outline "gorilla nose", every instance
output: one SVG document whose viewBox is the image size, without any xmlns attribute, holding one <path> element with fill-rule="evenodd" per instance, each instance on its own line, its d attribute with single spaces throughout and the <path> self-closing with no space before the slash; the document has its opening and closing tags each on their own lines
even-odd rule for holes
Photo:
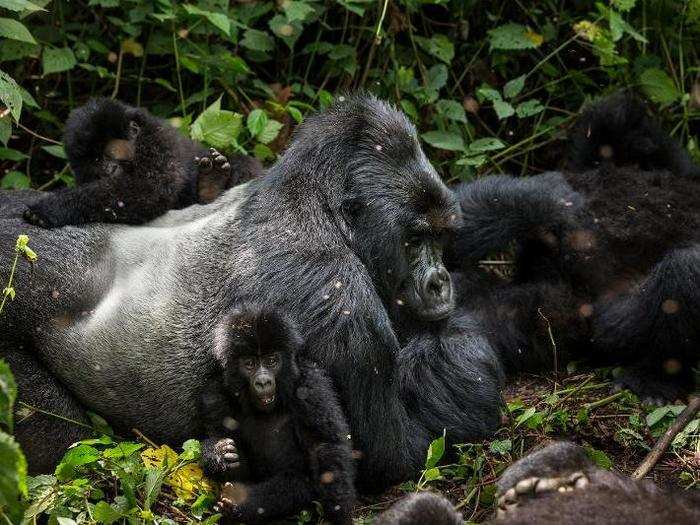
<svg viewBox="0 0 700 525">
<path fill-rule="evenodd" d="M 451 282 L 449 272 L 443 267 L 439 268 L 435 268 L 431 270 L 424 281 L 423 290 L 424 299 L 432 303 L 437 303 L 449 301 L 451 296 Z"/>
<path fill-rule="evenodd" d="M 254 384 L 255 390 L 259 393 L 265 393 L 270 391 L 274 389 L 274 384 L 273 380 L 271 376 L 263 376 L 255 379 Z"/>
</svg>

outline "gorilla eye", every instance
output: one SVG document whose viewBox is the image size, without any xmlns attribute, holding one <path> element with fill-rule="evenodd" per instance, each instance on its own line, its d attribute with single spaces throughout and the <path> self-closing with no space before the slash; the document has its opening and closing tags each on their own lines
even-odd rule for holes
<svg viewBox="0 0 700 525">
<path fill-rule="evenodd" d="M 266 360 L 266 362 L 267 366 L 271 367 L 277 365 L 278 361 L 278 357 L 274 355 L 273 356 L 269 356 Z"/>
<path fill-rule="evenodd" d="M 246 369 L 250 370 L 254 369 L 255 365 L 255 363 L 253 359 L 244 359 L 243 361 L 243 365 Z"/>
</svg>

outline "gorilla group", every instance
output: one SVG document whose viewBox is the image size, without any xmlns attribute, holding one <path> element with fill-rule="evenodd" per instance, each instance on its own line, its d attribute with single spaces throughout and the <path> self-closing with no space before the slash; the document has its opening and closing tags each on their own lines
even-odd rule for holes
<svg viewBox="0 0 700 525">
<path fill-rule="evenodd" d="M 485 177 L 457 188 L 466 227 L 461 228 L 446 260 L 455 274 L 461 304 L 478 317 L 508 370 L 521 370 L 544 364 L 549 369 L 570 359 L 588 358 L 598 365 L 623 364 L 629 368 L 616 380 L 619 386 L 630 388 L 649 402 L 673 401 L 696 388 L 693 369 L 700 358 L 700 183 L 700 168 L 691 162 L 686 152 L 662 130 L 639 100 L 623 92 L 602 100 L 585 111 L 571 133 L 570 167 L 560 173 L 550 173 L 519 179 L 502 176 Z M 492 252 L 505 251 L 513 241 L 516 245 L 514 277 L 509 283 L 494 279 L 476 269 L 478 262 Z"/>
<path fill-rule="evenodd" d="M 500 422 L 501 369 L 497 357 L 474 318 L 455 311 L 452 284 L 441 258 L 447 240 L 461 224 L 459 204 L 424 156 L 414 128 L 402 113 L 371 96 L 356 96 L 341 100 L 328 110 L 305 120 L 279 161 L 260 177 L 224 193 L 212 203 L 172 211 L 142 227 L 103 223 L 47 230 L 26 225 L 21 216 L 43 196 L 32 191 L 0 193 L 0 245 L 11 245 L 19 232 L 28 234 L 42 261 L 34 270 L 19 267 L 16 277 L 17 297 L 1 321 L 8 336 L 0 342 L 0 353 L 15 371 L 24 402 L 84 422 L 87 408 L 104 416 L 120 431 L 137 428 L 154 440 L 177 444 L 206 430 L 198 407 L 208 379 L 218 368 L 214 330 L 235 304 L 246 302 L 294 313 L 305 344 L 299 356 L 316 362 L 329 373 L 349 423 L 354 447 L 359 451 L 358 486 L 363 491 L 377 490 L 415 475 L 422 468 L 428 444 L 446 429 L 450 442 L 467 442 L 493 434 Z M 119 144 L 132 151 L 114 170 L 115 174 L 144 173 L 156 180 L 168 180 L 173 165 L 162 158 L 176 158 L 180 147 L 155 122 L 138 112 L 124 111 L 118 129 L 138 128 L 138 133 Z M 34 472 L 51 468 L 65 446 L 80 438 L 81 429 L 37 413 L 17 425 L 17 434 Z M 105 133 L 83 139 L 89 143 L 105 142 Z"/>
<path fill-rule="evenodd" d="M 506 470 L 498 481 L 498 508 L 495 518 L 486 522 L 490 525 L 588 525 L 658 525 L 698 523 L 700 519 L 700 494 L 691 490 L 683 494 L 665 491 L 648 480 L 635 481 L 620 474 L 597 467 L 587 456 L 583 448 L 568 442 L 556 442 L 521 459 Z M 374 525 L 458 525 L 464 523 L 462 516 L 442 497 L 427 492 L 410 495 L 378 517 Z"/>
</svg>

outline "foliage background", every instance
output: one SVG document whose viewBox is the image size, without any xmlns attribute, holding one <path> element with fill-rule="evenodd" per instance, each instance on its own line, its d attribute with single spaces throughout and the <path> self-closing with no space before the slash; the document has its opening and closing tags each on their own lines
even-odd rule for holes
<svg viewBox="0 0 700 525">
<path fill-rule="evenodd" d="M 448 180 L 468 179 L 480 173 L 495 171 L 526 173 L 557 167 L 562 158 L 561 133 L 586 100 L 625 85 L 646 93 L 674 134 L 696 154 L 700 99 L 698 44 L 700 33 L 700 0 L 527 1 L 433 0 L 211 0 L 185 2 L 118 0 L 0 0 L 0 101 L 0 139 L 1 183 L 3 187 L 37 187 L 72 183 L 59 145 L 62 125 L 69 111 L 92 96 L 114 96 L 168 118 L 190 136 L 224 150 L 248 151 L 269 163 L 286 143 L 292 128 L 308 111 L 327 105 L 336 93 L 363 88 L 396 102 L 417 123 L 434 161 Z"/>
<path fill-rule="evenodd" d="M 274 0 L 194 0 L 185 3 L 168 0 L 0 0 L 0 188 L 51 188 L 74 184 L 61 144 L 62 125 L 70 111 L 94 96 L 115 97 L 169 119 L 184 133 L 226 152 L 241 150 L 271 163 L 287 142 L 295 125 L 309 112 L 327 106 L 337 94 L 363 88 L 395 102 L 415 121 L 433 161 L 449 183 L 493 172 L 528 174 L 560 166 L 565 158 L 562 138 L 584 102 L 624 86 L 643 93 L 674 135 L 700 160 L 697 137 L 700 133 L 700 0 Z M 141 443 L 119 440 L 95 415 L 96 438 L 70 449 L 54 474 L 27 479 L 24 457 L 11 436 L 16 388 L 9 369 L 0 361 L 0 520 L 34 522 L 45 514 L 51 524 L 100 523 L 214 523 L 212 488 L 200 479 L 196 464 L 199 444 L 187 441 L 181 454 L 137 436 Z M 541 378 L 524 380 L 506 392 L 510 421 L 491 442 L 463 445 L 456 465 L 438 465 L 439 438 L 427 457 L 424 475 L 376 500 L 361 502 L 356 512 L 359 522 L 398 498 L 403 491 L 430 488 L 444 492 L 470 519 L 479 520 L 490 514 L 497 475 L 536 442 L 555 435 L 584 441 L 599 464 L 628 472 L 683 407 L 643 408 L 630 393 L 607 394 L 609 371 L 578 375 L 574 370 L 560 383 Z M 700 487 L 700 418 L 685 428 L 658 473 L 683 487 Z M 19 419 L 38 410 L 18 402 Z M 316 519 L 307 511 L 297 518 L 301 524 Z"/>
</svg>

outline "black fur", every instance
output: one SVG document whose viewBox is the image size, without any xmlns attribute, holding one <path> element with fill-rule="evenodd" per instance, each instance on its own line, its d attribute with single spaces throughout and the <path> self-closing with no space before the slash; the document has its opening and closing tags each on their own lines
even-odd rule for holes
<svg viewBox="0 0 700 525">
<path fill-rule="evenodd" d="M 215 322 L 242 300 L 294 313 L 307 346 L 301 356 L 318 362 L 331 376 L 350 426 L 354 445 L 362 454 L 357 475 L 360 490 L 378 490 L 417 474 L 423 466 L 427 446 L 447 428 L 450 442 L 468 442 L 488 436 L 500 425 L 500 367 L 494 351 L 477 328 L 475 320 L 464 313 L 430 322 L 416 292 L 441 265 L 441 252 L 448 232 L 460 223 L 458 205 L 422 152 L 415 130 L 404 115 L 387 104 L 365 95 L 342 100 L 325 112 L 309 118 L 300 126 L 289 148 L 264 176 L 230 190 L 209 205 L 171 211 L 143 228 L 99 224 L 48 231 L 26 225 L 17 214 L 30 193 L 0 193 L 0 246 L 13 246 L 17 233 L 27 233 L 41 260 L 33 275 L 22 265 L 16 275 L 17 297 L 0 321 L 11 346 L 22 341 L 80 403 L 103 415 L 118 429 L 138 428 L 154 440 L 178 444 L 196 432 L 199 401 L 204 379 L 216 370 L 213 348 Z M 47 435 L 54 448 L 64 446 L 60 436 Z M 15 374 L 32 374 L 20 366 Z"/>
<path fill-rule="evenodd" d="M 464 521 L 462 514 L 455 511 L 451 503 L 442 496 L 428 492 L 422 492 L 409 495 L 402 499 L 374 520 L 374 525 L 462 525 Z"/>
<path fill-rule="evenodd" d="M 149 114 L 146 110 L 132 107 L 117 101 L 104 99 L 94 99 L 71 113 L 66 123 L 64 139 L 66 153 L 78 187 L 61 189 L 46 195 L 29 204 L 25 217 L 30 223 L 46 227 L 102 222 L 141 224 L 157 217 L 171 209 L 178 209 L 200 202 L 209 202 L 222 191 L 239 182 L 253 178 L 262 172 L 262 166 L 254 159 L 241 155 L 232 157 L 225 172 L 217 173 L 216 179 L 211 172 L 201 173 L 195 158 L 210 155 L 202 146 L 188 139 L 165 121 Z"/>
<path fill-rule="evenodd" d="M 675 399 L 693 388 L 693 368 L 698 360 L 700 344 L 700 293 L 696 284 L 700 275 L 700 177 L 683 150 L 647 115 L 642 103 L 618 94 L 591 107 L 583 115 L 572 136 L 572 165 L 585 170 L 535 176 L 524 180 L 493 176 L 457 188 L 465 221 L 450 261 L 463 272 L 461 294 L 464 306 L 482 319 L 505 364 L 517 370 L 538 362 L 553 365 L 550 331 L 554 337 L 561 362 L 575 355 L 592 357 L 598 364 L 625 364 L 632 368 L 618 381 L 653 402 Z M 513 240 L 517 242 L 514 282 L 495 284 L 475 274 L 475 261 L 492 251 L 506 249 Z"/>
<path fill-rule="evenodd" d="M 219 502 L 226 516 L 238 521 L 251 522 L 294 514 L 315 500 L 323 504 L 325 516 L 334 523 L 343 524 L 351 523 L 351 512 L 355 497 L 353 484 L 354 472 L 349 429 L 332 386 L 331 380 L 323 370 L 313 364 L 297 360 L 297 353 L 302 347 L 302 339 L 294 325 L 279 313 L 248 305 L 239 307 L 222 322 L 217 332 L 217 356 L 221 369 L 212 379 L 202 398 L 202 409 L 207 435 L 203 447 L 203 465 L 205 473 L 239 483 L 223 491 L 234 493 L 233 500 Z M 252 403 L 248 379 L 239 375 L 238 360 L 245 356 L 263 356 L 275 352 L 281 353 L 281 367 L 275 378 L 274 408 L 269 412 L 262 412 Z"/>
</svg>

